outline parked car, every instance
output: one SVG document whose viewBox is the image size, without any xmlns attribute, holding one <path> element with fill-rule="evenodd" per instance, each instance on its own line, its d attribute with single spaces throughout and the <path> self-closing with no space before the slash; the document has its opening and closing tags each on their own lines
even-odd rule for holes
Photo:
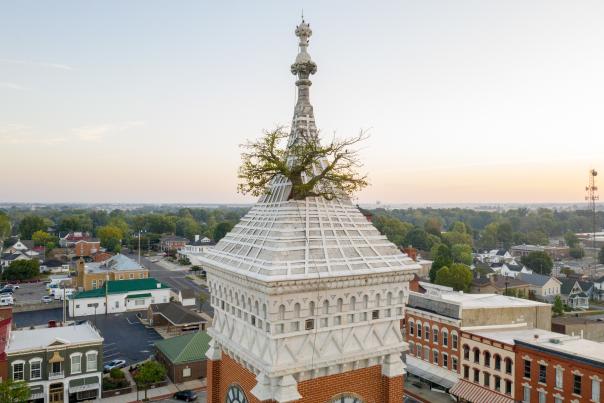
<svg viewBox="0 0 604 403">
<path fill-rule="evenodd" d="M 126 366 L 126 361 L 121 359 L 115 359 L 111 361 L 104 365 L 104 371 L 105 373 L 110 372 L 112 369 L 117 368 L 122 368 Z"/>
<path fill-rule="evenodd" d="M 11 288 L 9 288 L 5 287 L 5 288 L 0 289 L 0 294 L 11 294 L 11 296 L 14 292 L 15 291 Z"/>
<path fill-rule="evenodd" d="M 189 402 L 195 401 L 197 399 L 197 395 L 194 391 L 190 390 L 184 390 L 176 393 L 173 396 L 174 399 Z"/>
<path fill-rule="evenodd" d="M 41 302 L 44 303 L 51 303 L 53 300 L 53 298 L 47 295 L 48 296 L 44 296 L 41 298 Z"/>
<path fill-rule="evenodd" d="M 0 294 L 0 306 L 7 306 L 12 305 L 14 304 L 14 300 L 11 294 Z"/>
<path fill-rule="evenodd" d="M 13 284 L 7 284 L 5 287 L 5 288 L 8 287 L 12 288 L 14 290 L 21 288 L 20 287 L 19 285 Z"/>
</svg>

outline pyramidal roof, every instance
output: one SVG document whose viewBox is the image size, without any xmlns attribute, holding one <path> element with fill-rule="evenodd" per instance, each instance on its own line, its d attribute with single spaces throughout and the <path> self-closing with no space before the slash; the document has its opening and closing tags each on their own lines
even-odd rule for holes
<svg viewBox="0 0 604 403">
<path fill-rule="evenodd" d="M 320 197 L 308 197 L 303 200 L 288 200 L 291 184 L 285 177 L 279 177 L 272 182 L 271 189 L 213 249 L 208 250 L 200 260 L 205 264 L 215 268 L 235 272 L 264 281 L 275 281 L 356 275 L 419 269 L 419 265 L 403 253 L 374 227 L 348 198 L 337 198 L 330 200 Z M 293 144 L 303 138 L 319 141 L 309 91 L 312 83 L 309 78 L 318 69 L 308 52 L 309 39 L 312 34 L 309 24 L 303 20 L 295 32 L 299 39 L 299 52 L 290 70 L 298 79 L 296 83 L 298 93 L 288 144 Z"/>
</svg>

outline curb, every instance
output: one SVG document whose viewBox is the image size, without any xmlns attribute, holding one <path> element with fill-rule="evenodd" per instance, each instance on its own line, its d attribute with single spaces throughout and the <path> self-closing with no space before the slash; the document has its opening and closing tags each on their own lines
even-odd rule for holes
<svg viewBox="0 0 604 403">
<path fill-rule="evenodd" d="M 174 394 L 175 393 L 170 393 L 168 394 L 160 395 L 151 397 L 150 396 L 149 401 L 155 401 L 162 400 L 167 398 L 171 398 Z M 191 390 L 196 392 L 205 391 L 207 387 L 201 387 L 199 388 L 193 388 L 189 390 Z M 141 400 L 136 400 L 132 401 L 127 402 L 129 403 L 138 403 L 143 401 Z M 145 392 L 140 392 L 143 393 Z"/>
</svg>

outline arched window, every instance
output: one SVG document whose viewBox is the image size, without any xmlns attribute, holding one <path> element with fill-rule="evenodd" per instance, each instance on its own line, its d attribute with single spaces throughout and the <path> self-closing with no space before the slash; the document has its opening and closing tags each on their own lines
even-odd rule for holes
<svg viewBox="0 0 604 403">
<path fill-rule="evenodd" d="M 285 318 L 285 307 L 282 303 L 279 307 L 279 320 L 284 320 Z"/>
<path fill-rule="evenodd" d="M 415 323 L 413 319 L 410 319 L 409 322 L 409 335 L 412 336 L 415 334 Z"/>
<path fill-rule="evenodd" d="M 364 295 L 363 300 L 363 308 L 366 309 L 368 308 L 368 295 Z"/>
<path fill-rule="evenodd" d="M 323 314 L 328 314 L 329 312 L 329 304 L 328 300 L 324 300 L 323 302 L 322 311 Z"/>
<path fill-rule="evenodd" d="M 415 354 L 415 346 L 414 342 L 410 341 L 409 344 L 409 354 Z"/>
<path fill-rule="evenodd" d="M 505 361 L 505 370 L 506 374 L 512 374 L 513 366 L 512 360 L 508 357 L 506 357 L 504 361 Z"/>
<path fill-rule="evenodd" d="M 452 349 L 457 350 L 458 346 L 458 335 L 456 331 L 452 331 L 451 335 L 452 343 Z"/>
<path fill-rule="evenodd" d="M 300 318 L 300 304 L 298 303 L 297 302 L 294 306 L 294 317 L 296 318 Z"/>
<path fill-rule="evenodd" d="M 350 302 L 350 306 L 349 310 L 353 311 L 356 310 L 356 299 L 353 295 L 353 297 L 351 297 Z"/>
<path fill-rule="evenodd" d="M 235 302 L 234 300 L 235 305 L 239 305 L 240 302 L 238 293 L 236 291 L 235 296 Z"/>
<path fill-rule="evenodd" d="M 430 328 L 428 324 L 425 324 L 424 329 L 424 338 L 427 340 L 431 339 L 430 338 Z"/>
<path fill-rule="evenodd" d="M 474 347 L 473 350 L 473 362 L 475 363 L 479 363 L 480 361 L 480 350 L 476 347 Z"/>
<path fill-rule="evenodd" d="M 448 331 L 445 327 L 442 331 L 442 345 L 446 347 L 447 345 L 448 347 Z"/>
<path fill-rule="evenodd" d="M 239 385 L 235 384 L 231 384 L 227 390 L 226 403 L 248 403 L 247 397 Z"/>
<path fill-rule="evenodd" d="M 388 307 L 392 305 L 392 294 L 393 293 L 389 292 L 387 294 L 387 299 L 386 303 Z"/>
<path fill-rule="evenodd" d="M 379 293 L 377 295 L 376 293 L 375 302 L 375 307 L 380 307 L 381 301 L 381 297 Z"/>
<path fill-rule="evenodd" d="M 343 306 L 343 302 L 342 298 L 338 298 L 337 303 L 337 311 L 338 313 L 342 312 Z"/>
<path fill-rule="evenodd" d="M 259 305 L 258 301 L 255 301 L 254 306 L 254 311 L 255 315 L 259 315 Z"/>
<path fill-rule="evenodd" d="M 353 394 L 348 393 L 344 393 L 336 396 L 331 399 L 328 403 L 364 403 L 364 402 L 360 397 Z"/>
<path fill-rule="evenodd" d="M 469 360 L 469 346 L 465 344 L 463 346 L 463 357 L 465 360 Z"/>
<path fill-rule="evenodd" d="M 263 319 L 266 319 L 267 317 L 267 305 L 264 303 L 263 302 L 262 309 L 262 313 Z"/>
<path fill-rule="evenodd" d="M 432 330 L 433 338 L 433 343 L 438 343 L 439 339 L 439 330 L 437 326 L 433 326 Z"/>
<path fill-rule="evenodd" d="M 501 357 L 497 354 L 495 354 L 494 357 L 495 366 L 495 370 L 501 370 Z"/>
<path fill-rule="evenodd" d="M 484 351 L 484 366 L 489 367 L 490 367 L 491 355 L 489 351 Z"/>
<path fill-rule="evenodd" d="M 399 291 L 398 298 L 398 302 L 399 304 L 403 304 L 404 302 L 404 293 L 401 289 L 401 291 Z"/>
<path fill-rule="evenodd" d="M 419 320 L 417 323 L 417 337 L 420 338 L 422 337 L 422 324 Z"/>
<path fill-rule="evenodd" d="M 315 305 L 314 301 L 311 301 L 309 304 L 309 316 L 315 316 Z"/>
</svg>

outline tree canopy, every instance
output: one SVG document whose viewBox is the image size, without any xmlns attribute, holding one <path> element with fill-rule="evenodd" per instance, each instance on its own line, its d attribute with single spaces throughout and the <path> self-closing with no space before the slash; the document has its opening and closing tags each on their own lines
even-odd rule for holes
<svg viewBox="0 0 604 403">
<path fill-rule="evenodd" d="M 437 284 L 452 287 L 457 291 L 468 291 L 472 280 L 472 273 L 469 267 L 463 264 L 456 263 L 448 267 L 446 266 L 439 269 L 436 274 L 435 281 L 433 281 Z"/>
<path fill-rule="evenodd" d="M 270 185 L 276 177 L 286 177 L 291 183 L 290 199 L 302 200 L 310 196 L 320 196 L 330 199 L 339 196 L 350 196 L 368 185 L 366 176 L 360 175 L 355 171 L 361 166 L 357 151 L 351 148 L 367 137 L 362 133 L 357 136 L 341 140 L 335 139 L 323 146 L 318 139 L 301 137 L 292 143 L 286 145 L 289 135 L 281 126 L 272 131 L 266 131 L 260 139 L 243 145 L 242 160 L 238 176 L 240 180 L 238 192 L 258 196 L 270 193 Z"/>
<path fill-rule="evenodd" d="M 29 280 L 38 278 L 40 273 L 39 268 L 39 262 L 36 258 L 31 260 L 16 260 L 10 263 L 8 267 L 3 270 L 2 275 L 2 279 L 12 281 L 18 280 L 17 281 Z"/>
<path fill-rule="evenodd" d="M 550 275 L 553 267 L 553 262 L 551 258 L 547 253 L 540 251 L 534 251 L 521 258 L 522 263 L 535 272 L 539 274 Z"/>
<path fill-rule="evenodd" d="M 436 277 L 437 273 L 441 268 L 453 265 L 453 260 L 450 249 L 445 244 L 442 244 L 435 246 L 432 252 L 432 256 L 433 262 L 429 273 L 430 281 L 434 284 Z"/>
<path fill-rule="evenodd" d="M 164 380 L 166 376 L 166 370 L 163 365 L 156 361 L 146 361 L 140 365 L 137 371 L 134 376 L 134 379 L 138 387 L 144 389 L 145 393 L 145 399 L 147 399 L 147 391 L 150 386 L 155 383 L 160 382 Z"/>
<path fill-rule="evenodd" d="M 30 397 L 31 392 L 28 384 L 24 381 L 14 381 L 10 378 L 5 378 L 0 383 L 0 402 L 5 403 L 20 403 L 28 401 Z"/>
<path fill-rule="evenodd" d="M 28 215 L 23 218 L 19 224 L 19 230 L 21 238 L 28 240 L 32 238 L 33 233 L 39 230 L 46 230 L 49 224 L 42 217 L 35 215 Z"/>
<path fill-rule="evenodd" d="M 113 252 L 119 252 L 121 249 L 121 241 L 123 238 L 123 234 L 120 228 L 115 226 L 109 225 L 98 228 L 97 234 L 100 238 L 101 246 L 105 247 L 108 251 Z"/>
</svg>

